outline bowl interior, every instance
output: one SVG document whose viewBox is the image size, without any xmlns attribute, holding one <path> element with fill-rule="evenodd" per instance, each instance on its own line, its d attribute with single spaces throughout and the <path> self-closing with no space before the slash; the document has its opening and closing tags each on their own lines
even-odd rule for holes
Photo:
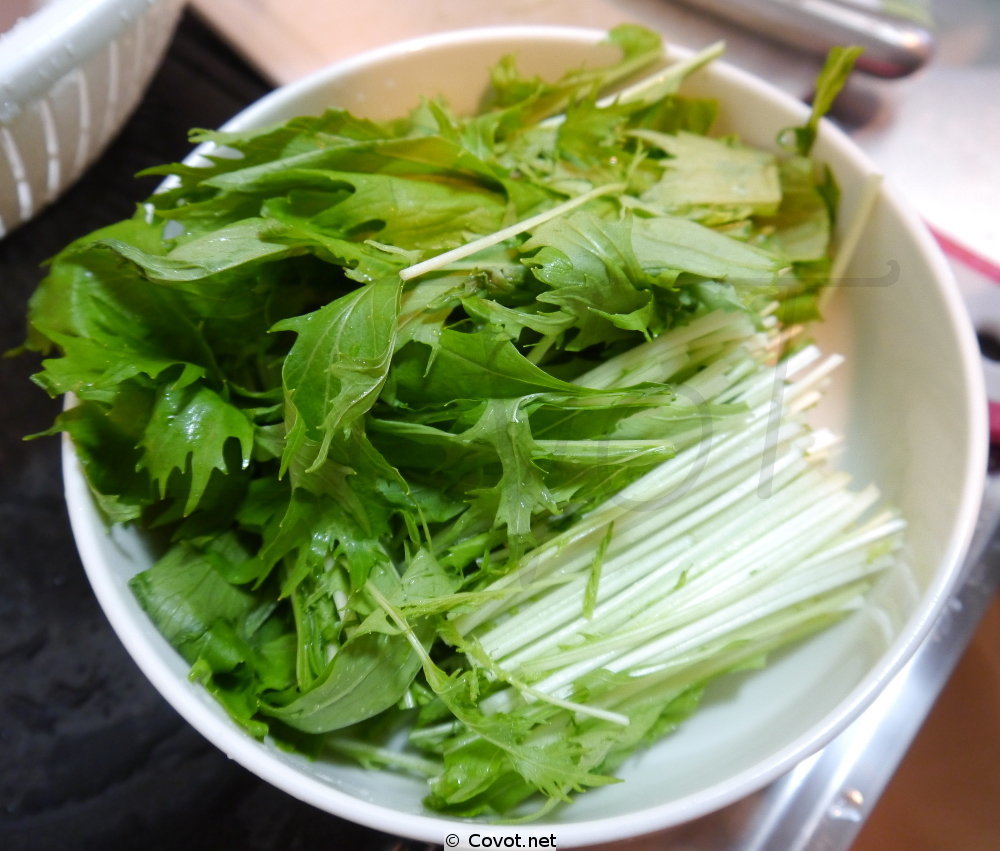
<svg viewBox="0 0 1000 851">
<path fill-rule="evenodd" d="M 976 517 L 984 467 L 985 417 L 974 340 L 947 269 L 925 231 L 890 190 L 883 188 L 857 251 L 833 298 L 829 318 L 816 333 L 824 349 L 848 356 L 818 416 L 848 436 L 841 462 L 863 482 L 875 481 L 910 521 L 905 555 L 911 572 L 888 577 L 876 591 L 875 605 L 810 640 L 778 655 L 766 669 L 716 683 L 702 709 L 679 730 L 623 767 L 624 783 L 595 790 L 551 816 L 544 825 L 518 826 L 520 835 L 556 833 L 561 847 L 612 840 L 680 823 L 735 801 L 770 782 L 831 739 L 865 708 L 921 641 L 953 582 Z M 244 737 L 206 694 L 186 680 L 186 666 L 144 617 L 125 583 L 149 561 L 140 538 L 128 529 L 106 534 L 91 504 L 70 449 L 66 452 L 67 499 L 81 554 L 95 591 L 127 648 L 160 691 L 199 730 L 232 757 L 285 790 L 328 811 L 386 831 L 440 843 L 448 822 L 422 811 L 422 784 L 384 773 L 300 759 Z M 336 104 L 376 119 L 394 116 L 416 104 L 421 95 L 442 94 L 459 110 L 473 110 L 487 84 L 487 68 L 505 53 L 517 53 L 525 70 L 552 77 L 569 67 L 608 58 L 607 47 L 595 47 L 598 32 L 560 28 L 505 28 L 428 38 L 347 61 L 268 96 L 229 123 L 228 130 L 259 126 Z M 726 116 L 724 131 L 735 130 L 749 142 L 772 148 L 779 130 L 802 120 L 805 107 L 735 69 L 719 64 L 694 74 L 685 91 L 719 98 Z M 843 191 L 842 223 L 850 219 L 868 163 L 843 135 L 825 126 L 815 153 L 835 171 Z"/>
</svg>

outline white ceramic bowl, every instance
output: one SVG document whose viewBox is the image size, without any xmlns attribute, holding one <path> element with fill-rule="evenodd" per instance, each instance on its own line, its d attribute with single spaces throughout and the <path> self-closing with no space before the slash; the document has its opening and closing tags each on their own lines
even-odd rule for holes
<svg viewBox="0 0 1000 851">
<path fill-rule="evenodd" d="M 471 834 L 555 836 L 560 848 L 615 840 L 671 826 L 708 813 L 761 788 L 822 747 L 866 708 L 923 640 L 952 588 L 977 516 L 985 466 L 985 400 L 974 337 L 946 265 L 927 231 L 891 190 L 884 187 L 820 337 L 825 350 L 842 352 L 849 358 L 821 415 L 848 435 L 844 463 L 863 481 L 876 481 L 910 521 L 906 550 L 913 581 L 890 578 L 878 588 L 872 608 L 776 657 L 767 669 L 718 683 L 699 712 L 677 732 L 623 766 L 624 783 L 592 790 L 538 825 L 483 827 L 437 817 L 421 808 L 422 784 L 386 773 L 301 759 L 243 735 L 203 690 L 187 681 L 187 666 L 152 627 L 126 587 L 128 577 L 149 563 L 140 537 L 127 529 L 104 532 L 69 448 L 65 457 L 67 498 L 80 551 L 94 589 L 126 647 L 159 690 L 203 734 L 234 759 L 280 788 L 325 810 L 384 831 L 439 843 L 451 832 L 464 843 Z M 487 81 L 487 68 L 504 53 L 517 52 L 525 70 L 553 76 L 608 49 L 594 46 L 602 34 L 587 30 L 536 27 L 491 29 L 437 36 L 387 48 L 338 64 L 264 98 L 228 124 L 229 130 L 254 127 L 335 104 L 375 117 L 392 117 L 414 104 L 420 94 L 445 93 L 458 109 L 472 109 Z M 779 130 L 804 120 L 804 106 L 736 69 L 718 63 L 690 78 L 685 91 L 720 99 L 727 130 L 737 130 L 750 142 L 771 147 Z M 814 153 L 833 168 L 843 188 L 843 222 L 852 216 L 863 177 L 874 169 L 844 135 L 825 125 Z"/>
<path fill-rule="evenodd" d="M 184 0 L 32 0 L 19 0 L 25 9 L 40 7 L 0 36 L 0 239 L 56 199 L 97 158 L 134 109 L 161 60 L 181 11 Z"/>
</svg>

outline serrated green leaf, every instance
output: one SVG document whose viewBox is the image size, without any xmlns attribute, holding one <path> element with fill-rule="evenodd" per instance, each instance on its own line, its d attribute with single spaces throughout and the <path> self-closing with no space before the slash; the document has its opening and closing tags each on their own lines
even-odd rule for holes
<svg viewBox="0 0 1000 851">
<path fill-rule="evenodd" d="M 245 468 L 250 462 L 253 445 L 253 425 L 243 412 L 207 386 L 197 384 L 184 387 L 163 386 L 158 394 L 140 444 L 142 451 L 139 466 L 147 471 L 163 496 L 172 475 L 180 475 L 187 483 L 184 513 L 189 514 L 199 503 L 213 471 L 224 473 L 232 467 L 233 462 L 226 452 L 229 442 L 234 440 L 238 451 L 236 464 Z"/>
<path fill-rule="evenodd" d="M 362 287 L 312 313 L 280 322 L 272 330 L 294 332 L 297 336 L 284 363 L 283 374 L 289 431 L 296 430 L 295 438 L 281 459 L 285 469 L 304 438 L 314 440 L 317 445 L 309 470 L 324 461 L 333 438 L 347 430 L 373 403 L 385 380 L 394 346 L 400 302 L 401 282 L 398 278 L 388 278 Z"/>
</svg>

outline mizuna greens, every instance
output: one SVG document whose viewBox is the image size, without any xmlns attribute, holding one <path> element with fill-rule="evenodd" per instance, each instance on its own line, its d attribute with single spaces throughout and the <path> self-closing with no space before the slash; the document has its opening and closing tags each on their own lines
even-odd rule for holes
<svg viewBox="0 0 1000 851">
<path fill-rule="evenodd" d="M 873 575 L 891 562 L 902 523 L 827 465 L 828 435 L 811 432 L 802 419 L 834 363 L 797 338 L 793 326 L 817 318 L 816 297 L 828 280 L 838 190 L 828 171 L 809 156 L 817 121 L 849 73 L 855 51 L 835 50 L 820 81 L 814 114 L 778 155 L 710 135 L 718 104 L 677 93 L 684 77 L 720 53 L 715 47 L 608 98 L 605 91 L 662 62 L 658 36 L 630 25 L 609 33 L 622 55 L 613 67 L 572 71 L 553 84 L 521 75 L 512 57 L 493 69 L 491 99 L 477 116 L 459 118 L 441 99 L 427 99 L 396 121 L 376 123 L 338 109 L 246 133 L 195 132 L 192 140 L 213 145 L 200 164 L 171 164 L 152 171 L 173 180 L 125 220 L 76 241 L 55 258 L 31 305 L 29 346 L 48 355 L 36 380 L 48 393 L 76 397 L 51 429 L 70 434 L 94 497 L 110 523 L 137 523 L 160 546 L 160 559 L 131 582 L 141 604 L 201 682 L 248 732 L 316 755 L 336 755 L 427 777 L 429 807 L 457 814 L 508 814 L 541 792 L 545 808 L 605 782 L 624 757 L 667 732 L 695 708 L 705 684 L 721 673 L 760 664 L 767 653 L 856 609 Z"/>
</svg>

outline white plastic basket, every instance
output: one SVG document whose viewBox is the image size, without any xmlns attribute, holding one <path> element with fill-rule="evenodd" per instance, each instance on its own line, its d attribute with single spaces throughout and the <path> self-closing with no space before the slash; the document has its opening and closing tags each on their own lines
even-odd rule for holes
<svg viewBox="0 0 1000 851">
<path fill-rule="evenodd" d="M 185 0 L 51 0 L 0 37 L 0 238 L 31 218 L 70 186 L 106 147 L 138 103 L 161 60 L 175 28 Z"/>
</svg>

